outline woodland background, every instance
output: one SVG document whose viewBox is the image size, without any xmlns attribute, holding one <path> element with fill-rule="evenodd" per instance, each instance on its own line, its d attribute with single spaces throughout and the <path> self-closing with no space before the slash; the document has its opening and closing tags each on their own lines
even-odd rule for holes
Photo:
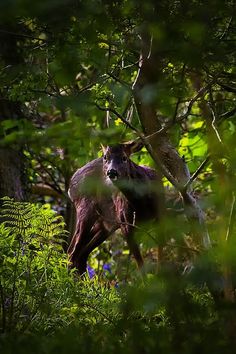
<svg viewBox="0 0 236 354">
<path fill-rule="evenodd" d="M 39 1 L 19 0 L 0 0 L 0 192 L 1 202 L 0 219 L 0 349 L 2 353 L 92 353 L 98 350 L 102 353 L 210 353 L 233 353 L 236 340 L 236 306 L 235 302 L 236 266 L 235 192 L 236 140 L 236 45 L 235 0 L 184 1 L 92 0 L 88 1 L 62 0 Z M 146 148 L 133 157 L 134 161 L 154 167 L 162 173 L 166 194 L 167 213 L 158 226 L 145 225 L 138 230 L 136 236 L 141 245 L 146 264 L 142 275 L 138 272 L 122 237 L 118 233 L 91 254 L 87 278 L 81 282 L 68 268 L 66 250 L 74 224 L 74 211 L 67 194 L 70 178 L 75 170 L 101 154 L 99 145 L 131 140 L 141 138 Z M 165 233 L 165 260 L 158 266 L 156 251 L 163 229 Z"/>
</svg>

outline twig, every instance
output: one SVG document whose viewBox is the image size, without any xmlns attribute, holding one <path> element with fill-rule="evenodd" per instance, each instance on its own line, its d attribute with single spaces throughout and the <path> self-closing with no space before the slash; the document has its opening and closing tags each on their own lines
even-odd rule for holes
<svg viewBox="0 0 236 354">
<path fill-rule="evenodd" d="M 182 121 L 189 116 L 190 113 L 193 105 L 209 88 L 211 86 L 212 82 L 200 89 L 196 95 L 189 101 L 189 104 L 187 110 L 184 114 L 180 116 L 176 116 L 177 110 L 180 103 L 181 102 L 177 102 L 176 108 L 176 112 L 174 114 L 174 119 L 172 119 L 170 123 L 168 123 L 160 129 L 157 131 L 145 137 L 147 138 L 145 139 L 149 139 L 155 136 L 161 135 L 168 131 L 168 129 L 172 127 L 173 126 L 173 122 L 175 122 L 177 121 L 178 123 Z"/>
<path fill-rule="evenodd" d="M 224 113 L 220 115 L 220 123 L 223 119 L 228 118 L 232 116 L 236 113 L 236 107 L 231 110 Z"/>
<path fill-rule="evenodd" d="M 37 93 L 42 94 L 44 94 L 51 97 L 58 97 L 58 94 L 53 93 L 46 90 L 34 89 L 29 89 L 29 92 Z"/>
<path fill-rule="evenodd" d="M 135 222 L 134 218 L 136 218 L 136 214 L 134 217 L 133 215 L 133 221 L 134 222 L 130 223 L 126 221 L 127 222 L 117 222 L 115 226 L 109 231 L 108 237 L 112 235 L 121 225 L 125 226 L 129 226 L 137 230 L 141 230 L 142 231 L 146 234 L 156 243 L 158 243 L 156 239 L 152 235 L 150 232 L 145 229 L 141 227 L 136 225 Z M 102 217 L 103 217 L 104 220 L 109 223 L 110 221 L 110 219 L 106 218 L 98 211 L 97 210 L 97 214 Z M 92 240 L 91 240 L 87 246 L 89 247 L 89 246 L 93 241 L 97 239 L 95 235 Z"/>
<path fill-rule="evenodd" d="M 209 91 L 210 103 L 210 107 L 212 114 L 212 120 L 211 124 L 212 128 L 213 129 L 215 133 L 217 138 L 222 145 L 222 140 L 217 129 L 215 125 L 216 121 L 216 118 L 218 118 L 216 113 L 215 106 L 212 93 L 212 92 L 211 88 Z M 217 120 L 218 122 L 218 119 Z"/>
<path fill-rule="evenodd" d="M 198 249 L 192 248 L 194 247 L 185 246 L 177 244 L 172 244 L 174 243 L 167 242 L 166 245 L 173 248 L 179 248 L 187 251 L 187 250 L 197 254 L 201 253 L 200 252 L 200 250 Z"/>
<path fill-rule="evenodd" d="M 236 200 L 234 192 L 232 194 L 232 200 L 230 212 L 228 226 L 226 236 L 226 241 L 228 241 L 230 237 L 232 232 L 234 219 L 233 217 L 235 204 L 235 200 Z"/>
<path fill-rule="evenodd" d="M 185 190 L 189 189 L 188 188 L 193 182 L 201 172 L 208 162 L 209 162 L 210 156 L 209 154 L 206 158 L 197 169 L 189 179 L 185 185 L 184 185 L 183 189 Z"/>
<path fill-rule="evenodd" d="M 97 82 L 93 82 L 91 83 L 90 83 L 82 88 L 78 90 L 78 94 L 84 93 L 83 92 L 88 90 L 92 88 L 92 87 L 96 85 Z"/>
<path fill-rule="evenodd" d="M 230 17 L 230 18 L 227 24 L 226 25 L 226 26 L 221 36 L 220 35 L 220 40 L 224 39 L 227 35 L 229 31 L 230 27 L 232 23 L 233 17 Z"/>
<path fill-rule="evenodd" d="M 177 116 L 180 103 L 181 103 L 181 99 L 179 96 L 178 98 L 175 106 L 175 110 L 172 118 L 172 121 L 173 125 L 176 121 Z M 182 68 L 180 81 L 179 83 L 180 85 L 184 83 L 183 82 L 185 74 L 186 64 L 185 65 L 184 63 Z"/>
<path fill-rule="evenodd" d="M 172 124 L 174 124 L 176 120 L 178 112 L 179 106 L 181 102 L 181 100 L 182 99 L 178 98 L 175 106 L 175 110 L 173 116 L 171 120 Z"/>
<path fill-rule="evenodd" d="M 182 115 L 178 117 L 177 118 L 178 123 L 186 118 L 187 118 L 191 111 L 193 104 L 201 97 L 202 97 L 211 86 L 215 80 L 213 82 L 213 80 L 205 86 L 200 89 L 199 90 L 197 93 L 189 102 L 186 112 Z"/>
<path fill-rule="evenodd" d="M 117 82 L 125 86 L 130 88 L 130 84 L 128 82 L 124 82 L 126 81 L 120 79 L 111 72 L 107 72 L 107 75 L 113 79 Z"/>
<path fill-rule="evenodd" d="M 125 120 L 130 122 L 132 120 L 133 112 L 133 105 L 134 107 L 133 97 L 131 96 L 128 101 L 123 111 L 122 116 L 126 116 Z"/>
<path fill-rule="evenodd" d="M 114 325 L 115 325 L 115 322 L 105 314 L 99 309 L 96 307 L 86 302 L 84 302 L 83 305 L 95 311 L 105 318 L 107 321 Z M 123 333 L 127 333 L 123 330 L 122 329 Z"/>
<path fill-rule="evenodd" d="M 216 116 L 214 111 L 215 110 L 211 108 L 212 116 L 212 120 L 211 124 L 212 128 L 213 129 L 215 133 L 217 138 L 221 144 L 223 144 L 222 140 L 217 129 L 215 125 L 216 120 Z"/>
<path fill-rule="evenodd" d="M 102 107 L 95 103 L 96 106 L 99 110 L 107 112 L 110 112 L 117 116 L 118 118 L 132 130 L 136 133 L 139 138 L 143 140 L 144 138 L 143 134 L 128 121 L 118 112 L 114 109 L 109 107 Z"/>
<path fill-rule="evenodd" d="M 31 36 L 26 34 L 18 33 L 11 31 L 4 30 L 0 30 L 0 33 L 3 33 L 11 35 L 18 37 L 26 38 L 40 41 L 47 42 L 49 41 L 46 39 L 41 38 L 33 36 Z"/>
</svg>

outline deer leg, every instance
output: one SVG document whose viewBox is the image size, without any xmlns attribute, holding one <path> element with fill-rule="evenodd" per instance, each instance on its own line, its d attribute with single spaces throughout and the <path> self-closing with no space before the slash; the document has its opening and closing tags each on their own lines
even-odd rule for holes
<svg viewBox="0 0 236 354">
<path fill-rule="evenodd" d="M 91 234 L 92 223 L 96 221 L 93 220 L 95 219 L 89 220 L 86 219 L 79 222 L 77 228 L 70 245 L 68 249 L 69 260 L 70 260 L 73 266 L 77 268 L 76 264 L 77 262 L 76 260 L 79 254 L 86 246 L 89 243 L 93 236 L 92 232 Z"/>
<path fill-rule="evenodd" d="M 67 251 L 68 254 L 70 259 L 76 256 L 76 253 L 78 253 L 78 250 L 84 246 L 89 241 L 85 235 L 89 233 L 86 232 L 86 225 L 83 224 L 85 223 L 80 222 L 77 226 L 77 227 Z"/>
<path fill-rule="evenodd" d="M 139 246 L 135 240 L 134 237 L 134 231 L 133 227 L 128 225 L 123 225 L 125 226 L 121 226 L 121 230 L 125 238 L 128 245 L 130 251 L 133 255 L 137 264 L 138 268 L 140 269 L 142 268 L 144 263 L 143 258 L 141 254 Z"/>
<path fill-rule="evenodd" d="M 73 268 L 75 268 L 74 267 L 78 269 L 78 258 L 79 254 L 84 247 L 86 247 L 87 243 L 91 240 L 92 236 L 90 233 L 90 230 L 83 224 L 82 226 L 80 223 L 79 227 L 80 226 L 76 233 L 74 235 L 72 241 L 73 242 L 70 246 L 68 250 L 69 259 L 71 263 Z"/>
<path fill-rule="evenodd" d="M 68 250 L 69 259 L 72 265 L 72 267 L 76 267 L 78 270 L 78 265 L 77 258 L 82 249 L 88 244 L 94 235 L 91 231 L 93 226 L 96 222 L 98 218 L 96 211 L 95 205 L 90 199 L 86 198 L 79 199 L 76 204 L 77 220 L 76 229 L 70 244 Z"/>
<path fill-rule="evenodd" d="M 80 275 L 81 275 L 86 272 L 88 258 L 91 252 L 98 246 L 107 239 L 108 236 L 104 230 L 99 230 L 85 247 L 82 249 L 81 250 L 77 257 L 76 261 L 78 270 Z"/>
<path fill-rule="evenodd" d="M 117 228 L 118 227 L 114 227 L 110 230 L 107 230 L 102 223 L 97 223 L 94 227 L 94 235 L 86 245 L 81 251 L 78 256 L 77 259 L 79 273 L 81 274 L 85 273 L 87 264 L 87 262 L 89 255 L 92 251 L 106 240 Z"/>
<path fill-rule="evenodd" d="M 132 233 L 132 234 L 127 235 L 126 238 L 127 243 L 131 253 L 132 253 L 135 259 L 139 269 L 141 269 L 142 268 L 144 263 L 143 258 L 140 251 L 139 245 L 135 242 L 133 232 Z"/>
</svg>

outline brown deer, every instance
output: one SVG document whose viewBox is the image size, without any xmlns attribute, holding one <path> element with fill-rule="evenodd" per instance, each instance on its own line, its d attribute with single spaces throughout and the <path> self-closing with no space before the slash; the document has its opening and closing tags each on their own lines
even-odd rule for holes
<svg viewBox="0 0 236 354">
<path fill-rule="evenodd" d="M 142 143 L 132 142 L 107 147 L 103 149 L 103 157 L 92 161 L 76 171 L 71 180 L 69 191 L 69 195 L 75 206 L 76 210 L 76 229 L 68 249 L 69 258 L 73 267 L 77 268 L 80 274 L 85 273 L 88 256 L 91 252 L 111 235 L 116 230 L 120 228 L 135 259 L 140 268 L 143 264 L 143 259 L 141 255 L 139 247 L 134 239 L 134 233 L 135 225 L 140 222 L 153 219 L 158 220 L 162 211 L 164 204 L 164 197 L 163 188 L 160 175 L 155 170 L 145 166 L 139 166 L 130 159 L 131 154 L 142 149 Z"/>
</svg>

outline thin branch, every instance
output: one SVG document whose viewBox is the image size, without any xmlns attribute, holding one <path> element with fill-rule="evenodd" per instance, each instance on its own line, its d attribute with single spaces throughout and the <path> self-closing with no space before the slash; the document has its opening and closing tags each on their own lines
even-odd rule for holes
<svg viewBox="0 0 236 354">
<path fill-rule="evenodd" d="M 226 25 L 226 26 L 223 32 L 220 37 L 220 40 L 223 40 L 226 36 L 227 38 L 228 33 L 230 29 L 231 23 L 232 25 L 233 17 L 230 17 L 230 18 L 227 24 Z"/>
<path fill-rule="evenodd" d="M 114 325 L 115 323 L 114 321 L 101 311 L 101 310 L 94 306 L 86 302 L 83 302 L 83 305 L 95 311 L 105 318 L 108 322 Z M 127 333 L 123 330 L 122 331 L 123 333 Z"/>
<path fill-rule="evenodd" d="M 211 86 L 213 82 L 212 80 L 210 83 L 209 83 L 205 86 L 200 89 L 199 90 L 197 93 L 189 102 L 186 112 L 182 115 L 178 117 L 177 116 L 177 121 L 179 122 L 183 120 L 188 117 L 191 111 L 193 104 L 200 98 L 204 95 Z"/>
<path fill-rule="evenodd" d="M 108 72 L 107 70 L 107 75 L 113 79 L 117 82 L 129 88 L 130 88 L 130 84 L 128 82 L 124 82 L 126 81 L 120 79 L 111 72 Z"/>
<path fill-rule="evenodd" d="M 210 102 L 210 107 L 212 115 L 212 120 L 211 124 L 212 128 L 213 129 L 215 133 L 217 138 L 222 145 L 222 140 L 217 129 L 215 124 L 217 120 L 218 121 L 219 121 L 215 107 L 214 99 L 213 98 L 212 91 L 210 88 L 209 92 Z"/>
<path fill-rule="evenodd" d="M 172 124 L 174 124 L 176 120 L 179 108 L 180 102 L 181 104 L 181 100 L 182 99 L 178 98 L 175 106 L 175 110 L 173 116 L 171 120 L 172 122 Z"/>
<path fill-rule="evenodd" d="M 152 137 L 164 134 L 166 131 L 167 133 L 167 131 L 173 124 L 171 123 L 173 122 L 169 123 L 163 126 L 162 128 L 155 132 L 147 136 L 146 135 L 146 139 L 151 139 Z"/>
<path fill-rule="evenodd" d="M 109 231 L 108 237 L 114 233 L 121 225 L 124 226 L 128 226 L 137 230 L 139 230 L 143 232 L 147 235 L 158 245 L 158 242 L 154 236 L 147 230 L 135 224 L 136 220 L 135 221 L 136 215 L 133 215 L 133 219 L 132 223 L 127 222 L 117 222 L 115 226 Z M 94 236 L 92 240 L 87 244 L 86 249 L 95 241 L 97 240 L 96 236 Z M 106 218 L 97 211 L 97 214 L 102 217 L 105 221 L 109 223 L 110 221 L 110 219 Z"/>
<path fill-rule="evenodd" d="M 46 90 L 34 89 L 29 89 L 28 91 L 30 92 L 42 94 L 52 97 L 58 97 L 58 94 L 55 94 Z"/>
<path fill-rule="evenodd" d="M 199 254 L 200 252 L 200 250 L 198 249 L 192 248 L 194 247 L 185 246 L 177 244 L 173 244 L 173 243 L 168 242 L 165 244 L 169 247 L 182 249 L 188 251 L 190 251 L 194 253 Z"/>
<path fill-rule="evenodd" d="M 138 62 L 138 69 L 137 74 L 135 78 L 132 86 L 132 90 L 135 90 L 136 85 L 138 81 L 140 74 L 143 62 L 143 56 L 141 52 Z"/>
<path fill-rule="evenodd" d="M 36 157 L 35 157 L 39 164 L 41 169 L 46 172 L 51 179 L 53 183 L 53 184 L 46 182 L 47 185 L 60 194 L 65 195 L 65 194 L 60 187 L 57 182 L 53 175 L 49 170 L 48 168 L 44 166 L 43 162 L 44 162 L 40 156 L 40 155 Z M 44 175 L 43 177 L 41 174 L 42 179 L 45 181 Z"/>
<path fill-rule="evenodd" d="M 236 93 L 236 88 L 235 87 L 231 87 L 227 85 L 223 84 L 219 82 L 217 82 L 218 85 L 226 91 L 228 92 L 235 93 Z"/>
<path fill-rule="evenodd" d="M 18 37 L 26 38 L 40 41 L 47 42 L 49 41 L 47 40 L 42 38 L 31 36 L 26 34 L 18 33 L 11 31 L 4 30 L 0 30 L 0 33 L 3 33 L 11 35 Z"/>
<path fill-rule="evenodd" d="M 216 120 L 216 116 L 214 111 L 215 110 L 211 108 L 212 116 L 212 120 L 211 124 L 212 128 L 213 129 L 215 133 L 217 138 L 221 144 L 223 144 L 222 140 L 218 131 L 215 125 Z"/>
<path fill-rule="evenodd" d="M 167 167 L 162 163 L 160 158 L 159 158 L 158 154 L 155 154 L 150 143 L 147 142 L 146 138 L 144 138 L 145 144 L 145 146 L 150 155 L 159 168 L 161 172 L 171 183 L 178 191 L 180 191 L 184 188 L 183 187 L 175 178 L 171 173 Z"/>
<path fill-rule="evenodd" d="M 209 154 L 206 158 L 201 164 L 198 168 L 193 174 L 184 186 L 183 189 L 185 190 L 189 189 L 188 188 L 193 182 L 201 172 L 208 162 L 209 162 L 210 156 Z"/>
<path fill-rule="evenodd" d="M 234 216 L 235 206 L 235 202 L 236 200 L 234 192 L 232 194 L 232 200 L 231 207 L 230 211 L 229 220 L 226 236 L 226 241 L 228 241 L 229 240 L 232 233 L 233 225 L 234 221 L 233 214 Z"/>
<path fill-rule="evenodd" d="M 123 70 L 133 67 L 137 67 L 139 63 L 139 61 L 134 62 L 128 61 L 132 63 L 130 64 L 129 64 L 123 67 Z"/>
<path fill-rule="evenodd" d="M 130 122 L 132 117 L 133 111 L 134 101 L 133 103 L 133 98 L 131 95 L 122 113 L 122 116 L 126 116 L 126 120 Z"/>
<path fill-rule="evenodd" d="M 178 98 L 175 106 L 175 110 L 172 118 L 172 122 L 175 123 L 177 116 L 179 108 L 179 106 L 181 102 L 181 98 L 179 96 Z M 179 84 L 182 85 L 183 83 L 184 78 L 185 74 L 186 64 L 183 64 L 182 71 L 181 69 L 181 74 Z"/>
<path fill-rule="evenodd" d="M 179 116 L 176 116 L 176 112 L 175 111 L 174 118 L 176 118 L 162 127 L 162 128 L 155 132 L 147 136 L 146 135 L 146 139 L 149 139 L 155 136 L 161 135 L 167 132 L 173 125 L 173 123 L 174 121 L 178 123 L 182 121 L 188 117 L 190 115 L 193 104 L 202 96 L 204 95 L 211 85 L 213 83 L 211 82 L 204 87 L 200 89 L 196 95 L 190 100 L 186 111 L 183 115 Z M 181 102 L 177 102 L 176 109 L 177 110 L 180 103 Z"/>
<path fill-rule="evenodd" d="M 86 91 L 90 89 L 97 84 L 97 82 L 93 82 L 89 84 L 80 89 L 78 89 L 78 94 L 80 94 L 84 92 L 85 91 Z"/>
<path fill-rule="evenodd" d="M 136 133 L 139 138 L 143 140 L 144 138 L 143 134 L 128 121 L 118 112 L 114 109 L 109 107 L 102 107 L 95 103 L 95 105 L 99 110 L 107 112 L 110 112 L 117 116 L 123 123 L 127 125 L 130 129 Z"/>
<path fill-rule="evenodd" d="M 236 113 L 236 107 L 231 110 L 220 115 L 220 121 L 226 118 L 228 118 L 232 116 Z"/>
</svg>

